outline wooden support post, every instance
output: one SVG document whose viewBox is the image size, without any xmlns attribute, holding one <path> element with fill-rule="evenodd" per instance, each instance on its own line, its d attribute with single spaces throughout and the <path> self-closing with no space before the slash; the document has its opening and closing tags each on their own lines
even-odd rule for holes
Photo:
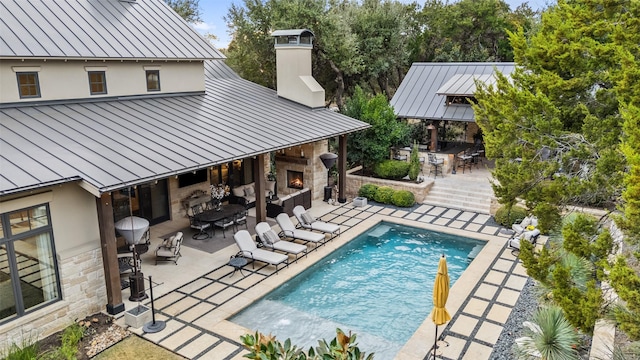
<svg viewBox="0 0 640 360">
<path fill-rule="evenodd" d="M 338 160 L 337 164 L 339 176 L 338 185 L 338 203 L 346 203 L 346 177 L 347 155 L 347 135 L 345 134 L 339 136 Z"/>
<path fill-rule="evenodd" d="M 265 156 L 261 154 L 255 157 L 253 161 L 253 170 L 255 182 L 256 210 L 256 223 L 262 222 L 266 221 L 266 202 L 265 191 L 266 187 L 265 183 L 266 179 L 265 170 Z"/>
<path fill-rule="evenodd" d="M 106 193 L 96 200 L 100 234 L 100 238 L 107 295 L 107 302 L 106 309 L 109 314 L 114 315 L 124 311 L 125 307 L 122 299 L 122 295 L 120 277 L 117 254 L 117 246 L 113 213 L 113 207 L 111 203 L 111 196 Z"/>
</svg>

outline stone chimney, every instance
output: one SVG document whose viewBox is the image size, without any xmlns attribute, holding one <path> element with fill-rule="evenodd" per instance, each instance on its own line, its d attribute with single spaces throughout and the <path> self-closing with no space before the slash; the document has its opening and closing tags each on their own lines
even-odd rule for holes
<svg viewBox="0 0 640 360">
<path fill-rule="evenodd" d="M 271 34 L 275 39 L 277 78 L 277 95 L 313 108 L 325 107 L 325 91 L 313 77 L 311 71 L 312 66 L 311 57 L 313 34 L 310 30 L 304 29 L 294 29 L 290 30 L 279 30 L 275 31 Z"/>
</svg>

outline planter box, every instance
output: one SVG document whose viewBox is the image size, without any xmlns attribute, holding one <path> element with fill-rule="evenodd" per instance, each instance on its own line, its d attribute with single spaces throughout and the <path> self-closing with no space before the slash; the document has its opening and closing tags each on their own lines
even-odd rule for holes
<svg viewBox="0 0 640 360">
<path fill-rule="evenodd" d="M 355 207 L 359 207 L 366 206 L 367 204 L 367 198 L 363 197 L 357 197 L 353 199 L 353 204 Z"/>
<path fill-rule="evenodd" d="M 152 320 L 152 314 L 150 308 L 143 305 L 139 305 L 125 312 L 125 324 L 133 328 L 141 328 L 143 325 Z"/>
</svg>

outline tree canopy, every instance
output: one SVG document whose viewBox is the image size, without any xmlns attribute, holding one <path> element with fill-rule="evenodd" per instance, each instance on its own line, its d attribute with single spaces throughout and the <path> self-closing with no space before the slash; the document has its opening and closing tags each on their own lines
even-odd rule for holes
<svg viewBox="0 0 640 360">
<path fill-rule="evenodd" d="M 202 21 L 201 16 L 202 15 L 199 6 L 199 0 L 165 0 L 168 6 L 170 7 L 177 13 L 186 21 L 190 23 L 196 23 Z"/>
<path fill-rule="evenodd" d="M 638 178 L 637 105 L 640 101 L 638 64 L 640 59 L 640 2 L 631 0 L 610 1 L 602 0 L 561 0 L 543 13 L 539 26 L 529 35 L 521 28 L 509 34 L 515 60 L 519 66 L 509 79 L 500 75 L 495 87 L 478 84 L 476 120 L 483 131 L 487 156 L 496 160 L 494 189 L 501 202 L 511 204 L 522 198 L 538 217 L 544 229 L 553 229 L 560 225 L 560 214 L 569 206 L 596 205 L 613 211 L 620 207 L 626 211 L 618 223 L 628 229 L 629 239 L 633 239 L 639 217 L 640 194 L 634 186 Z M 592 285 L 580 287 L 572 281 L 568 266 L 539 266 L 544 263 L 552 264 L 562 250 L 587 259 L 595 266 L 594 281 L 609 280 L 634 316 L 618 319 L 633 338 L 640 338 L 640 309 L 638 253 L 638 243 L 631 240 L 613 264 L 607 264 L 605 253 L 613 247 L 611 236 L 602 225 L 588 227 L 584 221 L 578 229 L 568 233 L 562 246 L 547 250 L 538 257 L 523 256 L 526 266 L 537 279 L 557 279 L 549 284 L 558 291 L 558 301 L 574 324 L 586 332 L 591 332 L 595 317 L 603 311 L 602 293 Z M 603 269 L 613 269 L 608 279 Z"/>
<path fill-rule="evenodd" d="M 352 94 L 356 85 L 372 95 L 383 94 L 390 100 L 412 61 L 507 61 L 513 58 L 506 31 L 520 25 L 527 29 L 534 23 L 535 13 L 525 5 L 511 13 L 508 6 L 503 0 L 465 0 L 450 4 L 444 4 L 438 1 L 429 1 L 421 11 L 418 5 L 386 0 L 244 0 L 244 5 L 233 4 L 225 17 L 233 38 L 227 50 L 227 63 L 244 78 L 271 88 L 275 88 L 275 51 L 270 33 L 278 29 L 309 28 L 315 35 L 313 65 L 313 74 L 326 91 L 328 101 L 343 107 L 344 99 Z"/>
</svg>

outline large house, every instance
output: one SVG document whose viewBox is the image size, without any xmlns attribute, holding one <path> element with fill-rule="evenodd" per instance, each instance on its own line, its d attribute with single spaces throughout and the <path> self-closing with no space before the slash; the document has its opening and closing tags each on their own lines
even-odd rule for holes
<svg viewBox="0 0 640 360">
<path fill-rule="evenodd" d="M 304 29 L 274 32 L 278 69 L 278 92 L 242 79 L 223 63 L 224 57 L 161 0 L 112 0 L 90 1 L 0 0 L 0 255 L 0 344 L 19 340 L 21 335 L 37 328 L 41 337 L 51 334 L 75 320 L 104 309 L 113 315 L 124 311 L 118 266 L 115 222 L 131 213 L 154 224 L 185 216 L 184 200 L 197 191 L 208 191 L 210 184 L 224 183 L 236 186 L 255 182 L 255 193 L 262 193 L 268 169 L 276 168 L 277 191 L 281 196 L 297 191 L 298 185 L 310 189 L 314 199 L 322 197 L 328 174 L 319 157 L 328 150 L 328 138 L 339 138 L 338 169 L 346 179 L 346 135 L 369 125 L 324 108 L 324 91 L 311 76 L 312 33 Z M 266 200 L 260 195 L 256 199 L 256 218 L 264 221 Z M 296 187 L 290 186 L 290 174 L 296 176 Z"/>
</svg>

